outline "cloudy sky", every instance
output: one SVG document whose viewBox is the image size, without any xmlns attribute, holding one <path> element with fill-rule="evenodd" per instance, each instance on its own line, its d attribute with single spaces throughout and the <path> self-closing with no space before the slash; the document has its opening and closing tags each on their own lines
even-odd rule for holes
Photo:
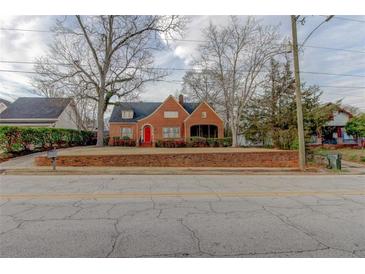
<svg viewBox="0 0 365 274">
<path fill-rule="evenodd" d="M 349 104 L 365 110 L 365 16 L 335 16 L 334 18 L 320 27 L 310 38 L 300 56 L 301 76 L 302 82 L 319 85 L 324 92 L 322 102 L 334 101 L 342 98 L 345 104 Z M 55 22 L 56 16 L 1 16 L 0 21 L 0 97 L 11 101 L 20 96 L 33 96 L 30 81 L 31 74 L 16 72 L 7 72 L 3 70 L 33 71 L 33 64 L 4 63 L 4 61 L 32 61 L 46 52 L 48 45 L 52 40 L 52 33 L 46 32 Z M 173 42 L 170 49 L 156 54 L 156 66 L 172 68 L 189 68 L 189 62 L 196 53 L 199 42 L 185 41 Z M 211 22 L 215 24 L 227 24 L 229 18 L 225 16 L 193 16 L 184 40 L 203 40 L 201 29 L 205 27 Z M 180 83 L 160 82 L 155 84 L 151 84 L 144 89 L 141 99 L 145 101 L 160 101 L 170 94 L 175 94 L 182 88 Z M 284 37 L 290 37 L 291 33 L 290 22 L 290 16 L 256 16 L 265 24 L 280 25 L 280 31 Z M 326 18 L 319 16 L 307 16 L 305 25 L 298 25 L 298 39 L 300 43 L 312 30 Z M 181 80 L 185 71 L 176 71 L 168 76 L 167 80 Z M 347 75 L 354 75 L 349 76 L 310 74 L 316 72 Z M 45 32 L 21 31 L 14 29 L 39 30 L 45 30 Z"/>
</svg>

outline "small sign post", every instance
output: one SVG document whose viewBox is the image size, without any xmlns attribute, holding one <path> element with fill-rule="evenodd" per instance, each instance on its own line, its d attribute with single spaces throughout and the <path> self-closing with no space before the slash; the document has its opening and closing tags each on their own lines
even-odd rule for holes
<svg viewBox="0 0 365 274">
<path fill-rule="evenodd" d="M 51 150 L 47 151 L 47 157 L 51 159 L 52 159 L 52 168 L 55 172 L 56 168 L 56 165 L 57 151 L 55 147 L 54 146 L 53 150 Z"/>
</svg>

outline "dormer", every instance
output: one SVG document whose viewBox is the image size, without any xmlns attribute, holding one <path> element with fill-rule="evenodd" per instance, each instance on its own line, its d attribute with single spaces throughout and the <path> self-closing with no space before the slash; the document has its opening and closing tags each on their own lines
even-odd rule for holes
<svg viewBox="0 0 365 274">
<path fill-rule="evenodd" d="M 127 109 L 129 110 L 123 110 L 121 111 L 122 119 L 133 119 L 133 117 L 134 113 L 132 109 Z"/>
<path fill-rule="evenodd" d="M 0 113 L 4 111 L 7 107 L 3 102 L 0 102 Z"/>
</svg>

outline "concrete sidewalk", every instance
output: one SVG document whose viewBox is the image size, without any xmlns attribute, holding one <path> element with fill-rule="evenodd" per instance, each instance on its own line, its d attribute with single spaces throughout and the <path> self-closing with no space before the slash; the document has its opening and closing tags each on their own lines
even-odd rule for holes
<svg viewBox="0 0 365 274">
<path fill-rule="evenodd" d="M 263 174 L 268 175 L 272 174 L 281 175 L 295 174 L 300 175 L 318 174 L 319 170 L 313 169 L 305 172 L 301 172 L 297 169 L 289 168 L 197 168 L 191 167 L 187 168 L 171 167 L 92 167 L 57 167 L 56 171 L 53 171 L 51 167 L 35 167 L 37 166 L 29 168 L 12 168 L 0 169 L 0 174 L 7 175 L 228 175 Z"/>
</svg>

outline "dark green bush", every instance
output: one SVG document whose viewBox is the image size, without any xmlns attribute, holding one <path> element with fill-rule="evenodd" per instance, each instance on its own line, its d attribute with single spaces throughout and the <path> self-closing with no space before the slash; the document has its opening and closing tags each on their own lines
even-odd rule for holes
<svg viewBox="0 0 365 274">
<path fill-rule="evenodd" d="M 168 147 L 172 148 L 179 147 L 227 147 L 232 145 L 232 140 L 230 137 L 224 138 L 212 138 L 194 137 L 190 137 L 192 138 L 187 138 L 186 141 L 177 139 L 175 140 L 157 140 L 156 145 L 156 147 Z"/>
<path fill-rule="evenodd" d="M 0 150 L 9 153 L 20 153 L 24 151 L 41 150 L 45 150 L 52 147 L 66 147 L 80 145 L 90 145 L 94 144 L 94 134 L 93 132 L 68 129 L 46 128 L 21 127 L 5 126 L 0 126 Z"/>
<path fill-rule="evenodd" d="M 114 136 L 113 138 L 112 145 L 115 146 L 126 146 L 131 147 L 136 146 L 136 141 L 126 136 L 124 136 L 121 138 L 118 136 Z"/>
</svg>

